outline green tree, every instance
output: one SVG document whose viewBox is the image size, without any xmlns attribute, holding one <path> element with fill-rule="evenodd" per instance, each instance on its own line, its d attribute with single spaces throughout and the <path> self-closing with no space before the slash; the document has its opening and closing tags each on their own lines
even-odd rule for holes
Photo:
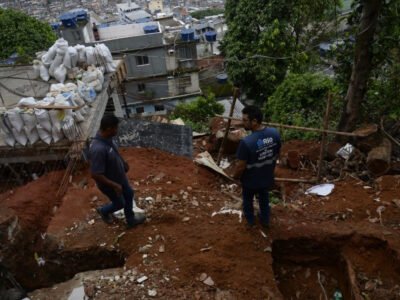
<svg viewBox="0 0 400 300">
<path fill-rule="evenodd" d="M 290 73 L 269 98 L 264 107 L 264 111 L 268 120 L 274 122 L 292 125 L 318 128 L 321 126 L 324 115 L 328 93 L 336 94 L 337 90 L 334 84 L 334 80 L 321 74 L 310 74 L 312 73 L 296 74 Z M 314 138 L 320 135 L 312 132 L 303 132 L 292 130 L 285 130 L 283 136 L 285 139 L 296 138 Z M 338 98 L 334 96 L 331 114 L 331 126 L 335 126 L 338 119 L 339 105 Z"/>
<path fill-rule="evenodd" d="M 332 20 L 337 3 L 329 0 L 268 0 L 264 1 L 248 0 L 227 0 L 225 8 L 225 15 L 228 26 L 228 30 L 220 47 L 227 60 L 227 71 L 232 82 L 242 88 L 250 97 L 260 100 L 265 100 L 285 78 L 287 71 L 300 72 L 307 70 L 309 59 L 309 53 L 313 48 L 313 42 L 317 43 L 316 37 L 322 35 L 330 27 L 326 25 L 327 20 Z"/>
<path fill-rule="evenodd" d="M 208 127 L 209 119 L 217 114 L 221 114 L 224 110 L 223 106 L 216 101 L 214 94 L 210 93 L 205 97 L 199 97 L 194 101 L 186 103 L 181 103 L 177 105 L 171 117 L 172 118 L 181 118 L 186 124 L 190 126 L 196 131 L 207 131 Z"/>
<path fill-rule="evenodd" d="M 204 10 L 196 11 L 190 14 L 194 18 L 198 19 L 202 19 L 208 16 L 210 16 L 222 14 L 224 13 L 224 9 L 208 9 Z"/>
<path fill-rule="evenodd" d="M 51 46 L 56 39 L 56 36 L 53 32 L 49 24 L 40 21 L 34 18 L 29 16 L 22 12 L 11 9 L 0 9 L 0 39 L 1 43 L 0 50 L 0 59 L 5 59 L 14 53 L 17 53 L 19 57 L 19 62 L 26 63 L 32 59 L 37 51 L 44 50 Z"/>
<path fill-rule="evenodd" d="M 400 0 L 355 0 L 352 6 L 352 13 L 349 18 L 350 32 L 355 38 L 356 42 L 354 44 L 348 41 L 340 51 L 339 60 L 340 67 L 338 81 L 342 88 L 344 98 L 342 115 L 338 126 L 338 130 L 347 131 L 353 130 L 360 121 L 377 121 L 384 113 L 394 116 L 399 115 L 398 105 L 400 98 L 398 91 L 398 78 L 400 23 L 399 13 L 400 9 Z"/>
</svg>

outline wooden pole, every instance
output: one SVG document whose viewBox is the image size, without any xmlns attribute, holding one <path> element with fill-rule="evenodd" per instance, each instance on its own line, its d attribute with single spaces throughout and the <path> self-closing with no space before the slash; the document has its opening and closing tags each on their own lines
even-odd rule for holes
<svg viewBox="0 0 400 300">
<path fill-rule="evenodd" d="M 332 98 L 330 93 L 329 92 L 328 97 L 327 104 L 324 119 L 323 127 L 324 131 L 321 135 L 321 143 L 319 156 L 319 160 L 317 174 L 317 180 L 320 181 L 322 176 L 322 172 L 323 160 L 326 148 L 327 131 L 326 133 L 326 131 L 328 127 L 329 125 L 329 118 L 331 106 L 331 100 Z"/>
<path fill-rule="evenodd" d="M 233 91 L 233 100 L 231 106 L 227 124 L 223 139 L 220 146 L 218 155 L 217 160 L 217 165 L 219 166 L 220 161 L 221 161 L 223 149 L 228 135 L 231 123 L 232 117 L 234 110 L 237 98 L 239 95 L 239 89 L 235 87 Z"/>
<path fill-rule="evenodd" d="M 290 125 L 281 124 L 277 123 L 264 122 L 261 124 L 268 126 L 279 127 L 293 129 L 304 131 L 318 132 L 323 133 L 339 135 L 345 136 L 356 137 L 364 137 L 368 136 L 366 134 L 349 132 L 342 132 L 330 130 L 326 130 L 317 128 L 313 128 L 305 127 Z M 242 121 L 241 120 L 241 119 L 230 117 L 226 117 L 222 115 L 217 115 L 215 116 L 227 119 Z"/>
</svg>

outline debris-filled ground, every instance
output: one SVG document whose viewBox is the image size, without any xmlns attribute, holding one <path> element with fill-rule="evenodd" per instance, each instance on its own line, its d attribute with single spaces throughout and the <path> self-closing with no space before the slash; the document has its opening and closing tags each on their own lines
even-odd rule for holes
<svg viewBox="0 0 400 300">
<path fill-rule="evenodd" d="M 70 179 L 68 191 L 62 199 L 55 198 L 63 172 L 50 173 L 24 186 L 2 194 L 0 215 L 1 243 L 2 264 L 8 267 L 22 286 L 29 291 L 29 299 L 68 299 L 72 294 L 81 299 L 84 293 L 92 299 L 333 299 L 334 293 L 341 293 L 344 299 L 400 299 L 400 176 L 386 175 L 374 180 L 363 181 L 351 174 L 332 181 L 334 188 L 331 194 L 324 196 L 304 194 L 313 184 L 278 181 L 271 197 L 272 213 L 271 227 L 267 232 L 260 227 L 248 228 L 241 217 L 240 186 L 189 159 L 168 154 L 155 149 L 125 148 L 121 152 L 130 165 L 129 178 L 135 189 L 137 205 L 146 211 L 148 218 L 147 223 L 126 231 L 123 221 L 116 219 L 112 226 L 103 223 L 95 211 L 96 207 L 107 201 L 89 177 L 87 166 L 82 166 Z M 280 164 L 276 171 L 276 177 L 309 179 L 316 175 L 310 164 L 299 163 L 295 168 L 289 168 L 284 160 L 293 149 L 312 162 L 312 151 L 318 154 L 319 144 L 312 142 L 291 141 L 283 145 Z M 199 152 L 206 146 L 206 138 L 195 140 L 195 149 Z"/>
</svg>

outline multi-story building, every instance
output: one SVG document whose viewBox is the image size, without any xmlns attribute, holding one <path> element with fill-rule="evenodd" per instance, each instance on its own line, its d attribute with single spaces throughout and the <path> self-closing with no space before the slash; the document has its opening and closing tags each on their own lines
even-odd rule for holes
<svg viewBox="0 0 400 300">
<path fill-rule="evenodd" d="M 123 58 L 127 68 L 127 81 L 125 85 L 125 90 L 120 91 L 120 97 L 121 103 L 127 115 L 136 114 L 144 114 L 165 113 L 173 108 L 178 99 L 196 96 L 201 93 L 198 75 L 196 41 L 194 37 L 194 31 L 186 30 L 170 34 L 169 38 L 165 37 L 159 22 L 154 22 L 123 24 L 98 28 L 99 41 L 95 42 L 91 35 L 86 33 L 92 31 L 92 25 L 90 21 L 85 25 L 81 25 L 76 28 L 65 28 L 61 30 L 64 37 L 70 44 L 83 43 L 90 46 L 98 42 L 106 44 L 114 56 Z"/>
</svg>

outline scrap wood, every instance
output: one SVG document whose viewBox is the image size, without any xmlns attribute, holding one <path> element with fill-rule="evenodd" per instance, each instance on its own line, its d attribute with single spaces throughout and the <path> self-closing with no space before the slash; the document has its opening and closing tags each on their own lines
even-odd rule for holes
<svg viewBox="0 0 400 300">
<path fill-rule="evenodd" d="M 355 137 L 364 137 L 368 136 L 374 132 L 361 132 L 363 131 L 356 132 L 358 131 L 350 132 L 343 132 L 331 130 L 327 130 L 316 128 L 303 127 L 299 126 L 281 124 L 279 123 L 263 122 L 262 124 L 264 125 L 283 128 L 294 129 L 305 131 L 309 131 L 316 132 L 331 134 L 346 136 Z M 228 117 L 221 115 L 216 114 L 216 116 L 221 118 L 240 121 L 242 120 L 237 118 L 232 117 Z"/>
<path fill-rule="evenodd" d="M 197 156 L 194 160 L 195 162 L 199 164 L 207 167 L 213 170 L 222 175 L 229 180 L 237 182 L 237 181 L 225 173 L 224 170 L 217 165 L 210 154 L 206 151 L 197 155 Z M 285 182 L 306 183 L 315 183 L 316 179 L 315 178 L 307 179 L 287 178 L 283 178 L 275 177 L 275 181 L 280 182 Z"/>
</svg>

